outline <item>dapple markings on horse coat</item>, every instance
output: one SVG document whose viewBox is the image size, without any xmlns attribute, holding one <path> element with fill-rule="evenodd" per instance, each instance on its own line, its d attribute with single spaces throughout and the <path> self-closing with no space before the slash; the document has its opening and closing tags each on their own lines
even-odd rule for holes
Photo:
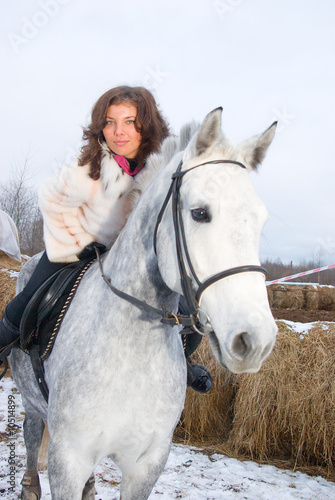
<svg viewBox="0 0 335 500">
<path fill-rule="evenodd" d="M 26 413 L 24 433 L 27 450 L 27 471 L 36 471 L 38 451 L 43 433 L 43 418 L 48 424 L 50 437 L 48 459 L 49 479 L 53 500 L 89 500 L 94 498 L 94 487 L 82 489 L 101 458 L 109 455 L 122 471 L 121 500 L 146 500 L 164 467 L 169 453 L 173 433 L 184 404 L 186 385 L 186 366 L 178 327 L 166 326 L 153 315 L 130 304 L 111 293 L 102 279 L 96 262 L 86 273 L 63 322 L 51 354 L 45 363 L 45 374 L 50 393 L 48 406 L 39 392 L 28 356 L 18 349 L 13 350 L 10 361 L 16 384 L 21 393 Z M 267 216 L 265 208 L 255 193 L 247 173 L 261 162 L 274 134 L 275 125 L 234 149 L 221 133 L 221 108 L 210 113 L 189 142 L 194 126 L 184 128 L 179 141 L 172 137 L 165 141 L 160 155 L 153 155 L 138 178 L 139 199 L 128 221 L 111 250 L 103 256 L 104 273 L 116 287 L 158 308 L 163 304 L 171 311 L 177 312 L 180 288 L 170 202 L 159 227 L 157 237 L 157 257 L 153 248 L 153 235 L 157 216 L 171 181 L 171 176 L 183 157 L 183 169 L 216 159 L 236 160 L 244 163 L 247 169 L 231 164 L 204 165 L 186 174 L 180 192 L 186 237 L 192 263 L 201 281 L 222 270 L 242 265 L 259 265 L 258 250 L 260 235 Z M 268 304 L 264 276 L 258 272 L 245 272 L 219 281 L 205 290 L 201 300 L 201 307 L 209 317 L 215 333 L 210 334 L 211 347 L 219 363 L 236 373 L 257 371 L 273 347 L 277 329 Z M 19 276 L 18 290 L 22 289 L 36 264 L 37 256 L 26 264 Z M 192 219 L 192 209 L 203 208 L 208 216 L 205 222 Z M 32 500 L 28 489 L 23 488 L 23 499 Z"/>
</svg>

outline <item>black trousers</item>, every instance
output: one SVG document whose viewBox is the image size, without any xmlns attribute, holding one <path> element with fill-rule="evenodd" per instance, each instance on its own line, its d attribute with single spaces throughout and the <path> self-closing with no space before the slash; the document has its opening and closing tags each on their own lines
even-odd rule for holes
<svg viewBox="0 0 335 500">
<path fill-rule="evenodd" d="M 67 266 L 67 263 L 54 263 L 49 261 L 46 252 L 44 252 L 25 288 L 6 306 L 6 315 L 9 321 L 19 329 L 21 319 L 24 311 L 29 301 L 37 290 L 50 276 L 63 267 Z"/>
</svg>

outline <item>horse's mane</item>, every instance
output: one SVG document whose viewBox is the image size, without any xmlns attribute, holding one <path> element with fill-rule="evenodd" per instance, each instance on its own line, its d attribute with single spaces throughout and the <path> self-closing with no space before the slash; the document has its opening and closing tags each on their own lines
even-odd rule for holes
<svg viewBox="0 0 335 500">
<path fill-rule="evenodd" d="M 158 174 L 172 159 L 177 153 L 185 150 L 191 139 L 200 126 L 201 125 L 193 121 L 181 127 L 179 136 L 172 135 L 166 138 L 163 142 L 160 151 L 149 156 L 147 160 L 145 168 L 136 177 L 135 188 L 132 194 L 132 202 L 134 207 L 142 194 Z"/>
</svg>

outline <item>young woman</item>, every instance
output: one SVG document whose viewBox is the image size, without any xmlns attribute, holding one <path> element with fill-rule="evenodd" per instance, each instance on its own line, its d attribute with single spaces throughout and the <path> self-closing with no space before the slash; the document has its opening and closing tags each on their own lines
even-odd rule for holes
<svg viewBox="0 0 335 500">
<path fill-rule="evenodd" d="M 124 225 L 131 208 L 129 199 L 134 183 L 134 177 L 145 165 L 146 159 L 150 154 L 158 151 L 162 142 L 169 134 L 169 129 L 159 110 L 152 94 L 146 88 L 122 86 L 111 89 L 103 94 L 93 107 L 90 125 L 84 130 L 83 139 L 85 143 L 77 161 L 61 169 L 43 184 L 38 195 L 44 223 L 44 237 L 46 249 L 24 290 L 15 297 L 7 306 L 0 324 L 0 349 L 16 340 L 19 335 L 19 327 L 24 310 L 32 296 L 44 281 L 56 271 L 68 263 L 77 261 L 95 254 L 93 243 L 104 250 L 110 248 Z M 210 383 L 206 372 L 196 367 L 189 375 L 189 382 L 192 387 L 202 392 L 207 392 Z"/>
</svg>

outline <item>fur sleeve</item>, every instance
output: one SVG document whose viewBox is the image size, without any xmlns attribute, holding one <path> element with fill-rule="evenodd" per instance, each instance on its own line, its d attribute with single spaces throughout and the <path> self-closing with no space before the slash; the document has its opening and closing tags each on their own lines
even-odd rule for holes
<svg viewBox="0 0 335 500">
<path fill-rule="evenodd" d="M 44 222 L 44 236 L 47 254 L 51 261 L 64 262 L 70 262 L 78 260 L 76 256 L 86 245 L 94 241 L 94 235 L 90 234 L 82 225 L 80 221 L 80 216 L 83 205 L 88 202 L 94 190 L 96 181 L 93 181 L 88 175 L 88 167 L 80 167 L 76 164 L 72 164 L 61 169 L 45 182 L 41 187 L 39 193 L 39 202 Z"/>
<path fill-rule="evenodd" d="M 113 243 L 122 228 L 131 209 L 129 202 L 129 195 L 134 187 L 134 180 L 124 172 L 109 154 L 104 154 L 101 164 L 101 177 L 97 180 L 90 179 L 88 166 L 79 167 L 77 163 L 64 167 L 44 183 L 39 192 L 39 201 L 44 221 L 44 236 L 47 254 L 50 260 L 56 262 L 69 262 L 78 260 L 76 256 L 87 244 L 96 241 L 110 247 Z"/>
</svg>

